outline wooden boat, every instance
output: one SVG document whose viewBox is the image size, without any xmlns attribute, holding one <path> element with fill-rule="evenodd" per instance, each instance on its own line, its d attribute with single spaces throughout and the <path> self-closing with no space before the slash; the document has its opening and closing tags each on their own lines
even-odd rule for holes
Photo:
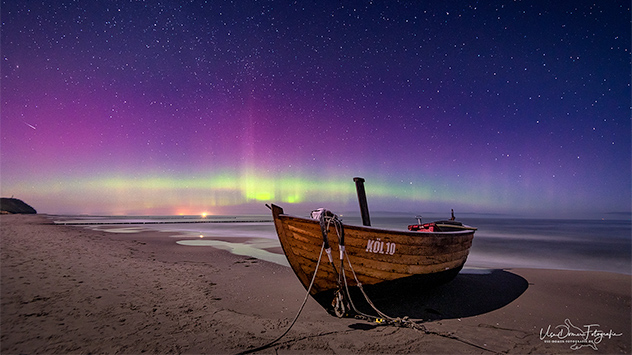
<svg viewBox="0 0 632 355">
<path fill-rule="evenodd" d="M 402 230 L 389 230 L 364 226 L 357 226 L 342 224 L 343 233 L 340 237 L 333 223 L 326 232 L 326 239 L 331 249 L 334 261 L 322 256 L 310 293 L 325 309 L 340 316 L 340 312 L 335 310 L 336 292 L 341 290 L 341 279 L 345 279 L 350 287 L 357 286 L 356 279 L 363 285 L 376 286 L 383 285 L 388 288 L 398 285 L 416 286 L 447 282 L 454 278 L 464 265 L 471 247 L 475 228 L 462 229 L 449 231 L 431 231 L 427 229 L 423 232 Z M 290 265 L 304 287 L 308 289 L 322 253 L 324 238 L 320 220 L 288 215 L 278 205 L 272 205 L 271 208 L 278 237 Z M 344 248 L 340 247 L 342 238 Z"/>
</svg>

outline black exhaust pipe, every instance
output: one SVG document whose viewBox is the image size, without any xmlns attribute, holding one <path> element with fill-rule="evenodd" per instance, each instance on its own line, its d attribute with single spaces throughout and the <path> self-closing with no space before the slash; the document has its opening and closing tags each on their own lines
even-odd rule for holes
<svg viewBox="0 0 632 355">
<path fill-rule="evenodd" d="M 362 222 L 364 226 L 369 226 L 371 225 L 368 208 L 364 184 L 365 179 L 358 177 L 354 177 L 353 181 L 354 180 L 356 184 L 356 188 L 362 217 Z"/>
</svg>

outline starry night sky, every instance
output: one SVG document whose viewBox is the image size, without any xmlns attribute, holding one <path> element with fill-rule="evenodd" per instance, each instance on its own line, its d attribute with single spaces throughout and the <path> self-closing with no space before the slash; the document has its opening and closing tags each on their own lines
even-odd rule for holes
<svg viewBox="0 0 632 355">
<path fill-rule="evenodd" d="M 296 1 L 107 1 L 2 1 L 1 195 L 19 197 L 43 213 L 135 214 L 267 213 L 264 203 L 276 203 L 298 213 L 322 206 L 334 210 L 357 210 L 353 176 L 364 176 L 371 211 L 456 211 L 547 217 L 609 217 L 611 212 L 629 212 L 631 196 L 630 43 L 630 1 Z"/>
</svg>

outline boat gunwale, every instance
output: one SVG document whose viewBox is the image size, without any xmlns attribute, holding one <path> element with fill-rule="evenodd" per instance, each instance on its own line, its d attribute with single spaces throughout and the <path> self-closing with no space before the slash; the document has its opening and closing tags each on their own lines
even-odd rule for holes
<svg viewBox="0 0 632 355">
<path fill-rule="evenodd" d="M 350 228 L 363 229 L 371 231 L 381 232 L 385 234 L 390 233 L 398 233 L 407 235 L 412 236 L 447 235 L 473 234 L 477 229 L 474 227 L 467 226 L 473 229 L 465 229 L 457 231 L 434 231 L 430 232 L 420 231 L 416 231 L 392 229 L 387 229 L 378 227 L 370 226 L 363 226 L 357 225 L 347 224 L 343 222 L 344 228 Z M 282 217 L 307 221 L 315 223 L 319 223 L 319 220 L 307 217 L 304 217 L 283 213 L 278 215 L 279 218 Z"/>
</svg>

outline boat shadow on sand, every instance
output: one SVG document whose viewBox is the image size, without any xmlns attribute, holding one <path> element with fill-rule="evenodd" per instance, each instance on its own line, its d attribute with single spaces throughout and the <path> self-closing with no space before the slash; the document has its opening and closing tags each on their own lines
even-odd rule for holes
<svg viewBox="0 0 632 355">
<path fill-rule="evenodd" d="M 431 321 L 469 317 L 487 313 L 508 305 L 525 292 L 529 284 L 527 280 L 520 276 L 504 270 L 496 269 L 464 269 L 453 280 L 448 283 L 432 287 L 409 287 L 398 285 L 392 285 L 378 289 L 364 287 L 367 293 L 377 309 L 391 317 L 408 317 L 415 320 Z M 370 314 L 375 314 L 359 293 L 351 292 L 356 307 L 361 311 Z M 393 294 L 397 294 L 397 301 L 393 302 Z"/>
</svg>

